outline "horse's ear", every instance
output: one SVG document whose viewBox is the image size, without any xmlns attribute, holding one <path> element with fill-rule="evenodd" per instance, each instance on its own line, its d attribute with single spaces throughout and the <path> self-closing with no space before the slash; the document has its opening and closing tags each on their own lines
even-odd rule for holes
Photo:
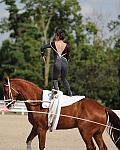
<svg viewBox="0 0 120 150">
<path fill-rule="evenodd" d="M 7 76 L 3 78 L 3 82 L 4 84 L 8 84 L 9 77 Z"/>
</svg>

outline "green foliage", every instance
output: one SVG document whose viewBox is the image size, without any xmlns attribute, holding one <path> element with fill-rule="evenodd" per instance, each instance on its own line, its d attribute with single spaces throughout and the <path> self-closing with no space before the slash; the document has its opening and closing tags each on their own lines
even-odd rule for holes
<svg viewBox="0 0 120 150">
<path fill-rule="evenodd" d="M 115 36 L 114 41 L 114 48 L 108 47 L 104 44 L 105 42 L 102 38 L 98 37 L 98 29 L 94 22 L 88 21 L 83 24 L 82 19 L 83 17 L 80 12 L 81 8 L 78 0 L 70 1 L 72 0 L 67 0 L 63 1 L 59 0 L 32 0 L 34 1 L 26 0 L 21 0 L 21 3 L 24 5 L 23 10 L 19 10 L 15 0 L 3 0 L 7 7 L 9 13 L 9 17 L 2 20 L 0 24 L 0 32 L 10 31 L 10 39 L 4 41 L 0 49 L 0 79 L 7 75 L 11 77 L 17 77 L 24 78 L 33 82 L 37 84 L 41 87 L 44 87 L 44 79 L 45 81 L 44 72 L 45 66 L 41 57 L 40 52 L 40 48 L 42 44 L 53 40 L 54 32 L 57 27 L 61 27 L 65 29 L 66 33 L 66 40 L 71 44 L 71 50 L 69 64 L 69 68 L 68 79 L 70 83 L 73 93 L 76 94 L 83 95 L 100 100 L 103 104 L 114 109 L 120 109 L 120 103 L 119 90 L 120 80 L 119 82 L 120 70 L 119 68 L 120 64 L 120 42 L 119 36 Z M 50 72 L 50 76 L 48 76 L 49 82 L 47 88 L 51 88 L 52 72 L 51 66 L 52 60 L 48 63 L 50 66 L 50 71 L 48 69 L 48 73 Z M 117 22 L 112 22 L 110 26 L 111 31 L 118 29 L 119 25 L 119 16 Z"/>
<path fill-rule="evenodd" d="M 112 21 L 109 23 L 108 24 L 109 30 L 114 33 L 113 39 L 114 37 L 114 44 L 116 49 L 117 47 L 120 48 L 120 16 L 119 14 L 117 20 L 113 21 Z"/>
</svg>

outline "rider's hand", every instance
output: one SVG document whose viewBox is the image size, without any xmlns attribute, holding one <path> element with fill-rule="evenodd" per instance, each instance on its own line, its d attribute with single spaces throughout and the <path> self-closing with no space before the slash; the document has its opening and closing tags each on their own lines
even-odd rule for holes
<svg viewBox="0 0 120 150">
<path fill-rule="evenodd" d="M 46 56 L 43 56 L 44 63 L 46 63 Z"/>
</svg>

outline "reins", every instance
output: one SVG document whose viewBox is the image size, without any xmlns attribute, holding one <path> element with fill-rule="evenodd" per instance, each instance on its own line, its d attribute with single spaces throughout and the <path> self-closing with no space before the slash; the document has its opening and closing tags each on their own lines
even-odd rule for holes
<svg viewBox="0 0 120 150">
<path fill-rule="evenodd" d="M 63 117 L 75 119 L 89 122 L 103 126 L 108 128 L 116 130 L 120 132 L 120 129 L 113 127 L 109 125 L 107 125 L 94 121 L 82 118 L 73 116 L 66 115 L 64 114 L 60 114 L 61 117 Z M 36 111 L 32 111 L 28 110 L 30 111 L 27 110 L 22 111 L 25 113 L 35 113 L 49 115 L 47 114 L 58 115 L 55 113 L 44 112 Z M 8 111 L 11 112 L 15 112 L 17 111 L 11 110 Z M 21 112 L 21 111 L 20 110 L 20 112 Z M 118 138 L 118 140 L 119 140 L 119 139 Z"/>
<path fill-rule="evenodd" d="M 27 100 L 13 100 L 19 102 L 27 103 L 33 106 L 41 105 L 39 104 L 45 102 L 49 103 L 51 102 L 40 100 L 33 100 L 29 99 Z M 9 102 L 9 103 L 5 106 L 9 106 L 13 101 L 10 102 L 9 101 L 12 99 L 6 99 L 8 100 L 4 100 L 4 102 Z M 38 104 L 30 104 L 32 103 L 40 103 Z"/>
</svg>

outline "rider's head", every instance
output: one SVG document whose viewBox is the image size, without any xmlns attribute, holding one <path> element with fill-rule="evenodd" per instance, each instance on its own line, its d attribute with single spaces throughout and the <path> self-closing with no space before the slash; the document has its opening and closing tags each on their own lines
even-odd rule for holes
<svg viewBox="0 0 120 150">
<path fill-rule="evenodd" d="M 65 31 L 60 28 L 57 28 L 55 32 L 55 36 L 56 40 L 64 40 L 65 36 Z"/>
</svg>

